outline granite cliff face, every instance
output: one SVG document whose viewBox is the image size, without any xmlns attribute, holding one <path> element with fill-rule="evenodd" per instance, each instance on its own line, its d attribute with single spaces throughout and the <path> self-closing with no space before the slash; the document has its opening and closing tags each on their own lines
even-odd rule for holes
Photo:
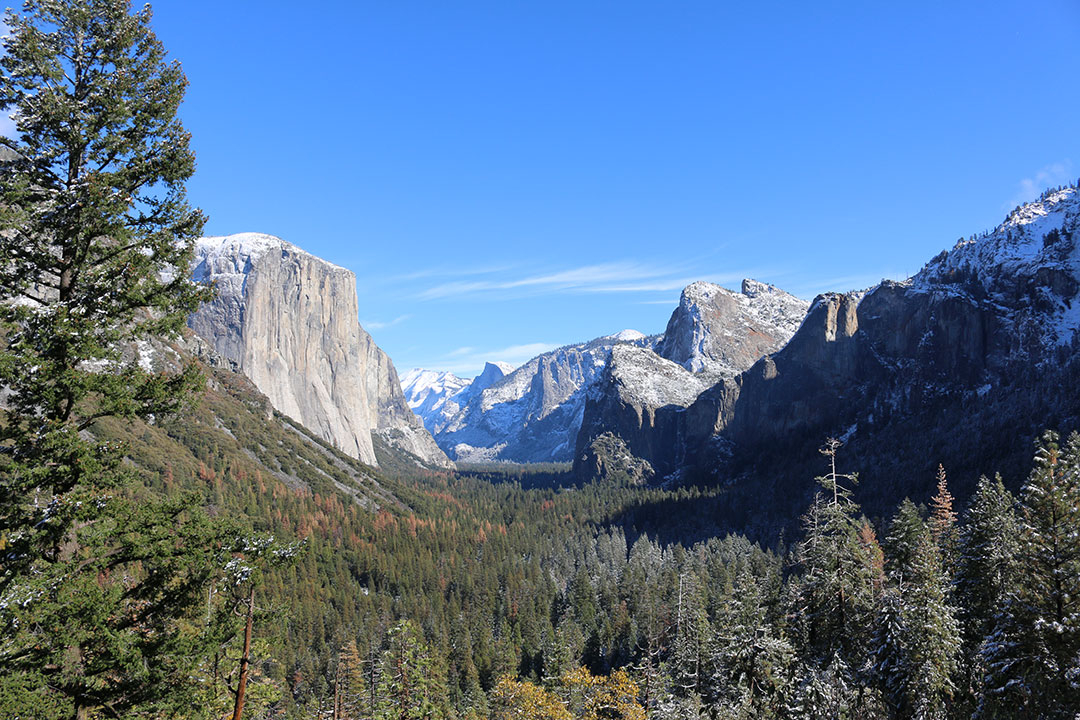
<svg viewBox="0 0 1080 720">
<path fill-rule="evenodd" d="M 612 349 L 610 359 L 599 380 L 589 391 L 582 426 L 576 441 L 575 470 L 580 476 L 610 478 L 625 472 L 633 482 L 649 482 L 659 473 L 661 477 L 677 467 L 682 458 L 683 413 L 710 384 L 704 376 L 698 375 L 646 348 L 618 344 Z"/>
<path fill-rule="evenodd" d="M 772 286 L 746 279 L 739 293 L 702 281 L 687 287 L 661 338 L 630 330 L 542 354 L 502 378 L 492 364 L 470 385 L 427 409 L 421 397 L 432 398 L 424 383 L 436 381 L 436 374 L 411 376 L 407 388 L 438 443 L 453 458 L 466 461 L 575 462 L 596 437 L 609 431 L 619 438 L 618 443 L 602 443 L 603 447 L 620 447 L 639 456 L 632 462 L 637 476 L 651 475 L 651 461 L 666 469 L 675 461 L 662 449 L 667 440 L 651 440 L 650 430 L 663 424 L 666 438 L 674 437 L 675 427 L 668 427 L 704 389 L 721 379 L 732 377 L 763 354 L 777 349 L 789 338 L 803 317 L 807 303 Z M 593 469 L 603 460 L 594 453 L 583 461 Z"/>
<path fill-rule="evenodd" d="M 944 463 L 955 495 L 964 498 L 980 475 L 1001 471 L 1008 481 L 1019 482 L 1029 466 L 1032 441 L 1045 427 L 1066 431 L 1080 427 L 1080 203 L 1076 188 L 1063 188 L 1017 210 L 996 229 L 939 254 L 911 279 L 903 282 L 886 281 L 864 293 L 828 294 L 817 297 L 798 331 L 782 349 L 757 361 L 751 368 L 704 391 L 680 416 L 679 439 L 686 452 L 656 474 L 667 470 L 726 485 L 733 518 L 741 525 L 797 517 L 812 495 L 822 465 L 818 448 L 829 435 L 845 441 L 840 456 L 843 471 L 859 470 L 861 480 L 858 497 L 868 513 L 886 512 L 905 496 L 930 497 L 937 463 Z M 635 443 L 647 446 L 645 439 L 626 443 L 636 456 Z M 670 429 L 652 430 L 668 437 Z"/>
<path fill-rule="evenodd" d="M 214 282 L 218 297 L 201 307 L 189 320 L 190 327 L 247 375 L 278 411 L 290 417 L 347 454 L 371 465 L 377 464 L 372 439 L 373 433 L 426 463 L 444 467 L 450 464 L 406 404 L 393 364 L 358 323 L 354 273 L 321 260 L 280 239 L 267 235 L 247 234 L 201 239 L 197 244 L 193 274 L 197 280 Z"/>
<path fill-rule="evenodd" d="M 739 293 L 705 281 L 687 285 L 655 349 L 616 347 L 602 376 L 588 394 L 574 455 L 575 473 L 582 477 L 619 476 L 621 464 L 630 463 L 625 470 L 634 481 L 662 478 L 682 468 L 692 447 L 715 423 L 708 424 L 710 409 L 689 411 L 703 393 L 717 386 L 716 396 L 727 397 L 724 385 L 763 356 L 782 348 L 802 322 L 808 303 L 773 286 L 745 279 Z"/>
<path fill-rule="evenodd" d="M 683 289 L 679 305 L 673 313 L 656 351 L 660 356 L 679 364 L 688 370 L 717 378 L 732 377 L 747 368 L 764 355 L 774 352 L 788 340 L 798 327 L 806 312 L 808 303 L 774 286 L 745 278 L 738 293 L 708 282 L 695 282 Z"/>
</svg>

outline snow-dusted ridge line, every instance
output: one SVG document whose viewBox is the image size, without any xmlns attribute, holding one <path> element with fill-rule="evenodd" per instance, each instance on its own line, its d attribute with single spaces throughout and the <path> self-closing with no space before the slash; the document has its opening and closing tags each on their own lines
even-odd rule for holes
<svg viewBox="0 0 1080 720">
<path fill-rule="evenodd" d="M 1069 345 L 1080 331 L 1080 235 L 1076 230 L 1080 223 L 1080 191 L 1075 185 L 1046 191 L 1038 200 L 1018 207 L 993 231 L 957 243 L 953 248 L 938 255 L 910 280 L 910 288 L 916 292 L 954 295 L 988 307 L 995 307 L 1018 322 L 1037 325 L 1045 347 Z"/>
<path fill-rule="evenodd" d="M 236 257 L 256 259 L 274 250 L 282 250 L 311 258 L 334 269 L 352 273 L 352 271 L 339 265 L 334 264 L 274 235 L 254 232 L 244 232 L 221 236 L 210 236 L 199 238 L 195 244 L 196 258 L 219 258 L 227 254 Z"/>
</svg>

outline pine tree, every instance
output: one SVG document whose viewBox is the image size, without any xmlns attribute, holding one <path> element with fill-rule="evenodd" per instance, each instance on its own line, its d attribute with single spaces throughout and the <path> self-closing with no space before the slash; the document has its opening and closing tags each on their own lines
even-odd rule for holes
<svg viewBox="0 0 1080 720">
<path fill-rule="evenodd" d="M 794 687 L 793 676 L 794 650 L 783 636 L 777 634 L 767 620 L 764 598 L 759 582 L 744 564 L 737 574 L 731 594 L 715 623 L 715 632 L 710 642 L 712 675 L 710 697 L 730 715 L 760 718 L 783 718 Z"/>
<path fill-rule="evenodd" d="M 820 668 L 814 662 L 806 667 L 788 712 L 788 717 L 804 720 L 860 720 L 876 717 L 874 703 L 875 699 L 859 689 L 858 683 L 852 670 L 838 653 L 834 653 Z"/>
<path fill-rule="evenodd" d="M 1019 546 L 1020 574 L 995 619 L 982 653 L 986 669 L 980 712 L 981 716 L 1070 718 L 1080 704 L 1080 687 L 1075 680 L 1080 662 L 1080 435 L 1073 433 L 1063 453 L 1055 433 L 1047 431 L 1040 440 L 1036 453 L 1035 465 L 1021 493 Z"/>
<path fill-rule="evenodd" d="M 961 530 L 956 586 L 956 594 L 963 634 L 962 666 L 956 717 L 970 717 L 974 710 L 978 689 L 985 672 L 980 653 L 984 640 L 990 633 L 997 614 L 1006 603 L 1007 593 L 1019 583 L 1019 522 L 1014 509 L 1016 502 L 998 474 L 993 480 L 984 477 L 980 479 Z"/>
<path fill-rule="evenodd" d="M 887 551 L 886 566 L 888 576 L 895 585 L 900 585 L 913 574 L 917 551 L 921 540 L 928 530 L 920 515 L 919 510 L 909 498 L 905 498 L 902 502 L 890 524 L 889 531 L 885 541 L 885 547 Z"/>
<path fill-rule="evenodd" d="M 241 720 L 244 711 L 253 660 L 253 631 L 256 614 L 256 590 L 264 583 L 264 576 L 267 568 L 291 564 L 298 556 L 303 547 L 303 543 L 282 544 L 269 535 L 252 534 L 239 536 L 232 548 L 233 557 L 225 566 L 224 580 L 227 586 L 226 595 L 231 591 L 236 593 L 232 606 L 228 608 L 244 618 L 243 642 L 238 664 L 233 706 L 232 720 Z"/>
<path fill-rule="evenodd" d="M 671 650 L 666 669 L 672 680 L 672 688 L 679 697 L 702 697 L 707 679 L 706 659 L 708 639 L 711 633 L 701 591 L 695 574 L 685 570 L 679 576 L 674 607 L 674 625 Z"/>
<path fill-rule="evenodd" d="M 929 527 L 932 536 L 940 551 L 944 568 L 949 578 L 953 578 L 957 570 L 957 566 L 959 550 L 959 541 L 957 525 L 957 515 L 953 508 L 954 499 L 948 488 L 945 468 L 939 464 L 937 475 L 937 491 L 930 504 L 931 512 Z"/>
<path fill-rule="evenodd" d="M 446 694 L 442 674 L 427 642 L 414 623 L 405 619 L 391 628 L 388 634 L 388 647 L 382 655 L 379 692 L 380 700 L 374 716 L 378 720 L 437 720 L 446 716 L 445 710 Z"/>
<path fill-rule="evenodd" d="M 663 553 L 659 546 L 643 536 L 634 543 L 621 581 L 629 598 L 631 612 L 637 627 L 636 652 L 638 660 L 634 668 L 642 691 L 642 703 L 648 712 L 655 707 L 661 688 L 660 664 L 662 657 L 666 654 L 675 623 L 669 604 L 665 603 L 662 590 Z"/>
<path fill-rule="evenodd" d="M 94 422 L 103 417 L 156 419 L 181 407 L 202 385 L 194 366 L 175 373 L 148 370 L 139 341 L 178 332 L 206 292 L 189 281 L 188 264 L 204 218 L 185 201 L 184 184 L 195 168 L 187 134 L 175 116 L 187 83 L 178 64 L 169 62 L 151 30 L 149 7 L 131 15 L 127 0 L 27 0 L 22 14 L 8 13 L 0 82 L 0 110 L 14 111 L 17 139 L 0 139 L 6 149 L 0 167 L 0 384 L 8 391 L 0 422 L 0 546 L 7 547 L 0 571 L 0 622 L 17 630 L 0 648 L 0 684 L 29 682 L 56 699 L 61 712 L 83 719 L 96 707 L 114 715 L 140 709 L 183 707 L 184 693 L 208 636 L 192 618 L 218 560 L 213 529 L 188 497 L 159 501 L 132 486 L 122 446 L 93 440 Z"/>
<path fill-rule="evenodd" d="M 875 671 L 880 680 L 884 701 L 895 718 L 939 719 L 945 717 L 945 708 L 951 703 L 961 639 L 955 609 L 947 603 L 948 586 L 939 551 L 931 533 L 919 516 L 918 511 L 909 500 L 905 500 L 893 521 L 886 545 L 891 586 L 881 602 L 876 625 Z"/>
<path fill-rule="evenodd" d="M 334 714 L 335 720 L 361 720 L 366 693 L 363 663 L 356 641 L 350 640 L 339 650 L 335 679 L 335 703 Z"/>
<path fill-rule="evenodd" d="M 840 444 L 831 439 L 821 451 L 829 460 L 830 473 L 817 479 L 823 489 L 804 518 L 805 536 L 797 551 L 803 570 L 800 592 L 801 607 L 797 611 L 805 616 L 805 641 L 811 654 L 821 663 L 830 663 L 837 652 L 846 667 L 860 673 L 868 653 L 869 633 L 879 583 L 879 558 L 861 530 L 865 522 L 860 518 L 858 505 L 852 500 L 852 486 L 858 482 L 855 474 L 839 474 L 836 470 L 836 454 Z"/>
</svg>

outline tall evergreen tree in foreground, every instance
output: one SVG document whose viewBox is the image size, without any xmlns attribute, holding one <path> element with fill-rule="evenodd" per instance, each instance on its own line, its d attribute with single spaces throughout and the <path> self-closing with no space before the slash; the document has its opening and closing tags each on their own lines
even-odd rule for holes
<svg viewBox="0 0 1080 720">
<path fill-rule="evenodd" d="M 1065 449 L 1060 448 L 1058 434 L 1046 431 L 1036 450 L 1035 465 L 1021 493 L 1019 536 L 1020 581 L 1007 592 L 1004 603 L 992 621 L 992 631 L 983 645 L 982 654 L 986 669 L 980 717 L 1005 717 L 1073 718 L 1080 703 L 1080 435 L 1072 434 Z"/>
<path fill-rule="evenodd" d="M 1022 581 L 1022 567 L 1019 560 L 1019 522 L 1015 510 L 1016 499 L 1005 486 L 1002 477 L 998 475 L 992 480 L 984 476 L 980 480 L 965 517 L 965 523 L 961 531 L 956 592 L 963 632 L 962 661 L 958 701 L 953 717 L 971 717 L 985 670 L 981 650 L 984 639 L 991 633 L 996 614 L 1005 602 L 1009 591 Z"/>
<path fill-rule="evenodd" d="M 130 483 L 122 445 L 96 442 L 88 432 L 103 417 L 154 419 L 175 410 L 201 386 L 195 369 L 153 372 L 145 354 L 148 338 L 176 334 L 205 293 L 189 280 L 188 266 L 205 218 L 186 202 L 184 184 L 195 168 L 188 135 L 175 116 L 187 83 L 178 63 L 166 61 L 164 49 L 151 31 L 149 6 L 133 14 L 126 0 L 26 0 L 22 13 L 8 12 L 0 81 L 0 109 L 13 113 L 18 139 L 1 138 L 0 160 L 0 383 L 8 392 L 0 417 L 0 594 L 0 716 L 87 718 L 97 708 L 114 717 L 140 710 L 168 713 L 178 707 L 208 630 L 189 616 L 217 561 L 210 523 L 182 498 L 159 502 Z"/>
<path fill-rule="evenodd" d="M 797 555 L 802 565 L 797 612 L 804 626 L 802 639 L 806 655 L 814 658 L 819 667 L 833 669 L 824 676 L 832 677 L 836 688 L 861 686 L 869 669 L 870 632 L 876 600 L 881 587 L 880 568 L 880 550 L 865 529 L 860 509 L 852 498 L 852 488 L 857 482 L 856 474 L 841 474 L 836 471 L 836 455 L 841 443 L 830 438 L 821 452 L 829 460 L 829 473 L 816 479 L 822 487 L 804 518 L 805 538 L 798 548 Z M 860 708 L 867 697 L 858 689 L 853 691 L 853 707 Z"/>
<path fill-rule="evenodd" d="M 911 500 L 905 500 L 893 521 L 887 544 L 890 585 L 879 605 L 875 643 L 875 666 L 886 706 L 894 718 L 942 719 L 952 702 L 961 638 L 955 608 L 948 604 L 948 582 L 932 526 L 928 529 Z"/>
</svg>

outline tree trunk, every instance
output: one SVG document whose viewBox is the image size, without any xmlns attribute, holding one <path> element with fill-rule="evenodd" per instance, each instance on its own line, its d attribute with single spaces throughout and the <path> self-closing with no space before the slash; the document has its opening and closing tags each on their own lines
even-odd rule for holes
<svg viewBox="0 0 1080 720">
<path fill-rule="evenodd" d="M 252 582 L 249 596 L 245 629 L 243 652 L 240 667 L 240 671 L 232 720 L 240 720 L 243 711 L 245 691 L 247 682 L 252 630 L 255 587 Z"/>
</svg>

